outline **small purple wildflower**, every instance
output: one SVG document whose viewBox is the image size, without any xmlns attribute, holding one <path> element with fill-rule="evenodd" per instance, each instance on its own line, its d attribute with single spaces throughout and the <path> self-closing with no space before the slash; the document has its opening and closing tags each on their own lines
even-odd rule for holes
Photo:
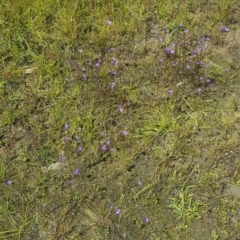
<svg viewBox="0 0 240 240">
<path fill-rule="evenodd" d="M 104 144 L 101 149 L 104 151 L 108 150 L 107 149 L 107 145 Z"/>
<path fill-rule="evenodd" d="M 124 130 L 122 133 L 125 137 L 128 133 L 128 132 Z"/>
<path fill-rule="evenodd" d="M 123 105 L 119 105 L 119 111 L 121 114 L 124 110 L 122 106 Z"/>
<path fill-rule="evenodd" d="M 78 52 L 81 53 L 84 51 L 82 49 L 78 49 Z"/>
<path fill-rule="evenodd" d="M 63 152 L 61 155 L 61 159 L 63 162 L 66 161 L 66 156 Z"/>
<path fill-rule="evenodd" d="M 96 63 L 96 65 L 95 65 L 97 68 L 100 67 L 100 63 Z"/>
<path fill-rule="evenodd" d="M 113 209 L 114 211 L 114 206 L 112 204 L 110 207 L 111 212 Z"/>
<path fill-rule="evenodd" d="M 116 76 L 118 73 L 118 71 L 113 71 L 110 73 L 114 76 Z"/>
<path fill-rule="evenodd" d="M 204 79 L 205 78 L 201 76 L 200 79 L 200 81 L 203 81 Z"/>
<path fill-rule="evenodd" d="M 111 60 L 111 62 L 113 65 L 117 65 L 119 63 L 117 62 L 115 57 L 114 56 Z"/>
<path fill-rule="evenodd" d="M 69 185 L 73 185 L 74 184 L 74 180 L 70 180 L 69 183 Z"/>
<path fill-rule="evenodd" d="M 85 79 L 87 78 L 87 75 L 86 74 L 82 74 L 82 78 Z"/>
<path fill-rule="evenodd" d="M 175 50 L 174 50 L 170 48 L 166 48 L 165 51 L 166 49 L 167 54 L 172 55 L 175 53 Z"/>
<path fill-rule="evenodd" d="M 64 127 L 65 130 L 69 130 L 70 128 L 70 124 L 66 123 Z"/>
<path fill-rule="evenodd" d="M 202 89 L 200 88 L 198 88 L 197 91 L 198 94 L 201 94 L 202 93 Z"/>
<path fill-rule="evenodd" d="M 76 176 L 80 174 L 80 170 L 77 168 L 74 172 L 75 177 Z"/>
<path fill-rule="evenodd" d="M 113 147 L 112 149 L 111 147 L 110 152 L 112 152 L 113 154 L 114 150 Z"/>
<path fill-rule="evenodd" d="M 168 93 L 170 95 L 174 94 L 173 93 L 173 90 L 169 90 Z"/>
<path fill-rule="evenodd" d="M 197 65 L 200 66 L 204 65 L 204 64 L 201 60 L 200 62 L 196 62 Z"/>
<path fill-rule="evenodd" d="M 159 62 L 163 63 L 164 60 L 162 59 L 160 59 Z"/>
<path fill-rule="evenodd" d="M 198 54 L 198 53 L 195 49 L 192 53 L 192 55 L 197 56 Z"/>
<path fill-rule="evenodd" d="M 221 28 L 222 32 L 229 32 L 229 28 L 228 28 L 225 26 L 224 26 Z"/>
<path fill-rule="evenodd" d="M 212 80 L 208 79 L 206 81 L 208 84 L 212 82 L 210 81 Z"/>
<path fill-rule="evenodd" d="M 190 70 L 191 68 L 188 64 L 186 67 L 187 70 Z"/>
<path fill-rule="evenodd" d="M 81 145 L 78 149 L 78 152 L 83 152 L 83 147 Z"/>
<path fill-rule="evenodd" d="M 144 221 L 147 225 L 150 221 L 151 220 L 147 217 L 145 217 Z"/>
<path fill-rule="evenodd" d="M 186 28 L 184 31 L 184 34 L 188 34 L 189 32 L 188 28 L 187 30 Z"/>
<path fill-rule="evenodd" d="M 84 67 L 82 67 L 82 71 L 85 72 L 86 72 L 86 68 Z"/>
<path fill-rule="evenodd" d="M 70 137 L 66 137 L 65 140 L 67 142 L 68 142 L 72 139 Z"/>
<path fill-rule="evenodd" d="M 111 141 L 109 139 L 106 144 L 106 145 L 110 145 Z"/>
<path fill-rule="evenodd" d="M 77 136 L 74 138 L 78 141 L 81 139 L 79 138 L 81 137 Z"/>
<path fill-rule="evenodd" d="M 117 215 L 119 216 L 122 212 L 122 210 L 121 209 L 117 209 L 116 214 Z"/>
<path fill-rule="evenodd" d="M 110 20 L 108 20 L 106 24 L 108 25 L 112 25 L 114 23 Z"/>
<path fill-rule="evenodd" d="M 141 187 L 143 186 L 143 183 L 140 181 L 138 181 L 138 186 Z"/>
<path fill-rule="evenodd" d="M 13 181 L 9 179 L 9 180 L 6 181 L 6 185 L 10 186 L 13 182 Z"/>
<path fill-rule="evenodd" d="M 116 86 L 116 83 L 114 82 L 112 82 L 111 85 L 111 91 L 115 91 L 114 90 Z"/>
</svg>

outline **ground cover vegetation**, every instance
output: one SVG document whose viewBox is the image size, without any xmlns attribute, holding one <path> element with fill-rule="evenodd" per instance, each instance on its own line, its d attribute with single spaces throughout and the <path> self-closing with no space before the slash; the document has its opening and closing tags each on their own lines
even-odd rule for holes
<svg viewBox="0 0 240 240">
<path fill-rule="evenodd" d="M 167 0 L 98 0 L 2 0 L 0 4 L 0 54 L 1 58 L 0 105 L 0 239 L 105 239 L 155 239 L 240 239 L 240 216 L 239 212 L 240 180 L 239 175 L 240 91 L 239 87 L 240 5 L 238 0 L 179 1 Z"/>
</svg>

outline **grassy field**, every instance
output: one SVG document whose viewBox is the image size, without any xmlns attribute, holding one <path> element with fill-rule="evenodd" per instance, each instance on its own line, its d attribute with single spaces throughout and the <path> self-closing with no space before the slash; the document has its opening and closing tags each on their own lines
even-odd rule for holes
<svg viewBox="0 0 240 240">
<path fill-rule="evenodd" d="M 0 0 L 0 53 L 1 59 L 0 102 L 0 239 L 47 240 L 83 239 L 90 240 L 136 240 L 195 240 L 240 239 L 240 84 L 240 18 L 240 4 L 238 0 L 203 0 L 199 1 L 171 0 L 31 0 Z"/>
</svg>

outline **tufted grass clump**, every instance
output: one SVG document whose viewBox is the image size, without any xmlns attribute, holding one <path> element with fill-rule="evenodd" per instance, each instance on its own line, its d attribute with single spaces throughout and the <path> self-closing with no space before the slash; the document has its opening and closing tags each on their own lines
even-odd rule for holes
<svg viewBox="0 0 240 240">
<path fill-rule="evenodd" d="M 1 48 L 0 113 L 0 239 L 7 239 L 167 239 L 237 239 L 239 234 L 239 199 L 240 195 L 239 166 L 239 89 L 238 85 L 239 61 L 238 12 L 240 8 L 238 1 L 220 1 L 212 0 L 199 2 L 179 1 L 122 1 L 118 0 L 86 1 L 60 1 L 46 0 L 28 1 L 19 0 L 15 1 L 0 1 Z"/>
</svg>

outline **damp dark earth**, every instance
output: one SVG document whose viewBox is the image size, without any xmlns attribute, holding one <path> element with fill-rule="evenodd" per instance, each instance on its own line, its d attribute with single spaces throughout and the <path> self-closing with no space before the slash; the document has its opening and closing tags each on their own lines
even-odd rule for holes
<svg viewBox="0 0 240 240">
<path fill-rule="evenodd" d="M 71 0 L 1 0 L 0 5 L 0 66 L 1 70 L 0 91 L 0 239 L 9 240 L 79 240 L 136 240 L 235 240 L 240 239 L 240 20 L 240 2 L 236 0 L 208 1 L 158 0 Z"/>
</svg>

